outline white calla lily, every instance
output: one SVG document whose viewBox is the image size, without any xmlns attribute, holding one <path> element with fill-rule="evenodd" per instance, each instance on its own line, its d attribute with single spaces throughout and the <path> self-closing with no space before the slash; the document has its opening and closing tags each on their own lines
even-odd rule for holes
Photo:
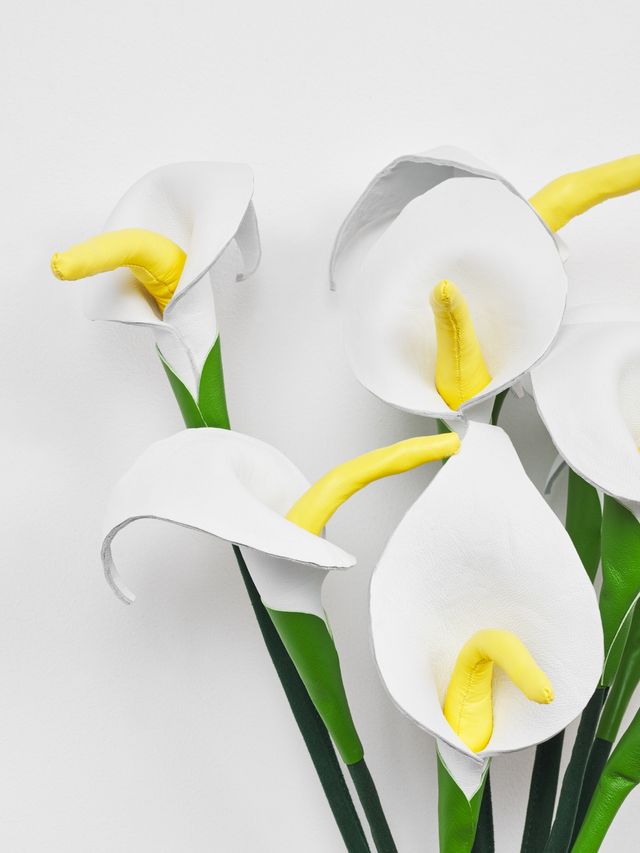
<svg viewBox="0 0 640 853">
<path fill-rule="evenodd" d="M 117 533 L 133 522 L 142 519 L 156 519 L 198 530 L 242 546 L 247 565 L 264 603 L 275 610 L 311 613 L 325 619 L 321 601 L 321 586 L 330 569 L 344 569 L 355 565 L 355 558 L 321 537 L 308 532 L 285 518 L 286 514 L 311 485 L 298 468 L 279 451 L 258 439 L 227 430 L 203 428 L 184 431 L 153 444 L 142 454 L 113 490 L 106 516 L 102 554 L 107 579 L 118 596 L 129 604 L 135 598 L 120 579 L 114 564 L 112 545 Z"/>
<path fill-rule="evenodd" d="M 128 229 L 142 229 L 173 241 L 187 256 L 176 288 L 163 313 L 129 268 L 123 267 L 95 275 L 85 291 L 85 310 L 90 319 L 105 320 L 149 327 L 165 360 L 191 393 L 196 398 L 203 366 L 218 337 L 212 285 L 226 284 L 245 278 L 255 270 L 260 258 L 260 247 L 255 214 L 252 203 L 253 177 L 249 167 L 241 164 L 197 162 L 167 165 L 150 172 L 133 185 L 120 200 L 106 222 L 104 232 L 116 232 Z"/>
<path fill-rule="evenodd" d="M 469 799 L 479 788 L 490 757 L 532 746 L 553 736 L 579 715 L 598 684 L 603 662 L 603 636 L 595 594 L 566 531 L 528 478 L 507 435 L 497 427 L 470 422 L 460 452 L 450 459 L 407 513 L 391 537 L 372 577 L 370 599 L 373 646 L 381 677 L 400 710 L 437 739 L 441 756 L 454 780 Z M 493 731 L 485 747 L 474 753 L 448 723 L 443 711 L 446 692 L 458 655 L 470 638 L 487 628 L 514 633 L 550 680 L 556 698 L 545 706 L 528 700 L 501 671 L 493 676 Z"/>
<path fill-rule="evenodd" d="M 533 393 L 539 413 L 562 459 L 581 477 L 624 504 L 640 519 L 640 409 L 637 390 L 640 377 L 640 306 L 608 303 L 579 306 L 568 311 L 559 337 L 549 354 L 531 373 Z"/>
<path fill-rule="evenodd" d="M 487 420 L 494 396 L 512 384 L 542 358 L 558 333 L 565 305 L 567 285 L 559 243 L 525 198 L 504 178 L 465 152 L 448 148 L 398 158 L 374 178 L 344 222 L 336 239 L 331 262 L 332 285 L 340 291 L 344 307 L 346 351 L 358 380 L 379 398 L 401 409 L 450 421 L 469 416 Z M 454 281 L 467 304 L 491 380 L 453 409 L 436 388 L 436 333 L 428 296 L 441 280 Z"/>
</svg>

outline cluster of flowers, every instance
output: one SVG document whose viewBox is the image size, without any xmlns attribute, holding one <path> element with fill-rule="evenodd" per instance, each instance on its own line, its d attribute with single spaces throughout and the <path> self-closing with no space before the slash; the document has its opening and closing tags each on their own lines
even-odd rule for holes
<svg viewBox="0 0 640 853">
<path fill-rule="evenodd" d="M 372 575 L 370 598 L 371 635 L 379 674 L 398 709 L 438 740 L 440 848 L 447 853 L 493 846 L 488 773 L 492 757 L 539 744 L 522 848 L 529 851 L 597 851 L 623 798 L 640 778 L 640 724 L 636 719 L 609 756 L 640 671 L 635 606 L 640 590 L 640 413 L 633 384 L 640 368 L 640 314 L 633 306 L 603 303 L 566 310 L 565 248 L 555 233 L 572 218 L 602 200 L 640 188 L 640 155 L 562 177 L 528 201 L 505 179 L 461 150 L 440 149 L 397 159 L 374 178 L 345 220 L 336 239 L 331 262 L 332 286 L 340 292 L 348 357 L 358 381 L 387 404 L 437 420 L 438 432 L 366 453 L 337 467 L 312 485 L 285 455 L 261 441 L 229 429 L 213 290 L 252 274 L 260 260 L 251 170 L 234 164 L 179 164 L 155 170 L 136 183 L 117 205 L 100 235 L 53 257 L 52 270 L 61 280 L 96 276 L 84 297 L 90 318 L 149 326 L 188 429 L 147 448 L 116 487 L 107 510 L 102 555 L 107 580 L 122 601 L 134 600 L 116 572 L 111 546 L 117 533 L 137 519 L 152 518 L 200 530 L 232 543 L 259 622 L 349 851 L 370 850 L 326 732 L 352 775 L 378 851 L 397 849 L 366 767 L 320 595 L 328 571 L 349 569 L 356 559 L 323 536 L 327 520 L 353 493 L 374 480 L 436 460 L 447 460 L 392 533 Z M 566 465 L 570 469 L 566 527 L 527 476 L 508 435 L 497 423 L 505 394 L 531 395 L 560 456 L 553 477 Z M 563 730 L 585 711 L 553 821 Z M 602 561 L 600 597 L 592 584 Z"/>
</svg>

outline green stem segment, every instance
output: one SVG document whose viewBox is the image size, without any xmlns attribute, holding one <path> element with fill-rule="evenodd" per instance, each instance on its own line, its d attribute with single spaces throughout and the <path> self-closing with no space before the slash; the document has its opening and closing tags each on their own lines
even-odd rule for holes
<svg viewBox="0 0 640 853">
<path fill-rule="evenodd" d="M 374 783 L 364 759 L 357 762 L 348 766 L 351 777 L 370 827 L 376 849 L 380 853 L 398 853 L 384 814 Z"/>
<path fill-rule="evenodd" d="M 563 781 L 556 815 L 548 841 L 544 848 L 544 853 L 568 853 L 570 847 L 585 771 L 606 693 L 606 688 L 598 687 L 583 712 L 569 763 Z"/>
<path fill-rule="evenodd" d="M 539 745 L 536 749 L 522 843 L 520 853 L 538 853 L 543 850 L 550 833 L 557 791 L 564 736 L 564 730 L 549 740 Z"/>
<path fill-rule="evenodd" d="M 370 848 L 338 761 L 329 733 L 276 629 L 273 620 L 262 602 L 238 546 L 232 547 L 265 644 L 279 678 L 293 714 L 304 740 L 342 837 L 348 853 L 370 853 Z M 229 429 L 230 425 L 225 396 L 219 337 L 205 362 L 201 376 L 197 401 L 160 354 L 162 363 L 184 419 L 187 428 L 211 427 Z"/>
<path fill-rule="evenodd" d="M 487 778 L 486 774 L 481 786 L 470 801 L 459 787 L 448 771 L 438 753 L 437 759 L 438 781 L 438 795 L 439 841 L 440 853 L 470 853 L 473 848 Z"/>
<path fill-rule="evenodd" d="M 486 776 L 475 837 L 472 849 L 472 853 L 494 853 L 495 846 L 491 787 L 490 770 L 488 770 Z"/>
<path fill-rule="evenodd" d="M 348 789 L 329 734 L 294 664 L 283 643 L 250 575 L 240 549 L 234 545 L 233 550 L 267 649 L 279 677 L 294 716 L 306 745 L 347 850 L 356 853 L 371 853 L 359 818 Z"/>
<path fill-rule="evenodd" d="M 612 749 L 626 711 L 640 679 L 640 608 L 636 605 L 622 658 L 613 684 L 609 691 L 600 720 L 595 741 L 588 762 L 574 830 L 574 842 L 582 825 L 596 788 Z"/>
<path fill-rule="evenodd" d="M 629 727 L 614 750 L 606 765 L 573 848 L 573 853 L 597 853 L 618 811 L 625 799 L 640 781 L 640 711 L 638 711 Z"/>
</svg>

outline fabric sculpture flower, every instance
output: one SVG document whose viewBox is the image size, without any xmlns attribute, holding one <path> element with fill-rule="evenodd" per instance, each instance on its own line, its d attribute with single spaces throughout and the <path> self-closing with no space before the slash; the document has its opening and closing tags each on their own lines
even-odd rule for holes
<svg viewBox="0 0 640 853">
<path fill-rule="evenodd" d="M 344 222 L 337 237 L 331 261 L 332 284 L 340 290 L 344 306 L 346 349 L 358 381 L 381 399 L 401 409 L 451 422 L 465 416 L 488 420 L 494 398 L 542 358 L 558 333 L 565 305 L 567 283 L 557 241 L 529 203 L 505 179 L 464 152 L 449 148 L 398 158 L 375 177 Z"/>
<path fill-rule="evenodd" d="M 397 473 L 455 453 L 460 444 L 457 434 L 449 434 L 410 439 L 372 452 L 339 466 L 311 487 L 299 470 L 281 453 L 265 443 L 245 435 L 221 429 L 201 429 L 184 431 L 148 447 L 116 487 L 108 508 L 102 555 L 107 579 L 121 600 L 131 603 L 133 596 L 117 576 L 111 548 L 116 533 L 141 518 L 157 519 L 203 531 L 241 546 L 250 572 L 261 597 L 346 764 L 352 765 L 362 761 L 363 751 L 347 705 L 337 656 L 326 622 L 321 600 L 321 587 L 329 570 L 345 569 L 355 564 L 355 558 L 321 537 L 326 521 L 348 497 L 374 479 Z"/>
<path fill-rule="evenodd" d="M 437 738 L 440 756 L 451 776 L 470 801 L 480 787 L 490 757 L 528 747 L 554 736 L 582 712 L 598 682 L 603 664 L 602 631 L 595 594 L 566 531 L 526 475 L 507 435 L 500 428 L 471 422 L 457 455 L 449 460 L 399 524 L 381 558 L 372 578 L 370 606 L 374 651 L 381 676 L 393 700 L 408 717 Z"/>
<path fill-rule="evenodd" d="M 256 269 L 261 255 L 254 209 L 252 204 L 253 180 L 251 169 L 243 164 L 211 163 L 183 163 L 162 167 L 147 174 L 130 188 L 109 216 L 103 233 L 52 258 L 52 269 L 57 278 L 75 280 L 91 275 L 97 276 L 85 292 L 85 310 L 90 318 L 146 326 L 152 330 L 172 384 L 182 386 L 181 405 L 200 406 L 204 426 L 210 397 L 216 395 L 205 375 L 219 367 L 220 353 L 212 286 L 244 279 Z"/>
<path fill-rule="evenodd" d="M 640 375 L 640 307 L 620 304 L 595 304 L 578 307 L 568 311 L 559 337 L 548 356 L 531 374 L 533 392 L 538 410 L 561 457 L 580 477 L 605 493 L 602 536 L 603 580 L 600 603 L 605 633 L 606 666 L 603 681 L 608 685 L 615 673 L 635 604 L 640 598 L 640 563 L 635 557 L 640 539 L 640 412 L 637 403 L 637 386 Z"/>
</svg>

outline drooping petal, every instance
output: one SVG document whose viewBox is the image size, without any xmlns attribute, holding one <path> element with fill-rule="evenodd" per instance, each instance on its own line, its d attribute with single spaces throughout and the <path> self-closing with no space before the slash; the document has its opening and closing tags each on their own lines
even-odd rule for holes
<svg viewBox="0 0 640 853">
<path fill-rule="evenodd" d="M 576 308 L 569 312 L 557 341 L 548 355 L 531 373 L 534 394 L 539 413 L 559 453 L 574 471 L 595 486 L 628 505 L 637 516 L 640 510 L 640 312 L 638 307 L 621 305 L 603 304 Z"/>
<path fill-rule="evenodd" d="M 143 228 L 166 236 L 179 245 L 188 256 L 177 290 L 161 318 L 156 308 L 129 270 L 122 269 L 96 276 L 87 285 L 85 292 L 85 308 L 90 318 L 150 326 L 166 359 L 191 391 L 196 390 L 201 368 L 216 339 L 217 329 L 212 291 L 207 273 L 225 283 L 246 277 L 256 268 L 260 254 L 258 234 L 252 204 L 253 178 L 250 168 L 241 164 L 211 163 L 182 163 L 162 167 L 149 173 L 132 186 L 118 203 L 105 224 L 106 232 L 127 228 Z"/>
<path fill-rule="evenodd" d="M 320 598 L 320 589 L 327 570 L 347 568 L 355 564 L 355 559 L 323 538 L 311 534 L 284 518 L 285 514 L 310 484 L 299 471 L 280 451 L 254 438 L 228 430 L 202 428 L 184 431 L 150 446 L 138 459 L 113 490 L 107 513 L 102 553 L 106 576 L 117 595 L 129 604 L 134 597 L 119 580 L 112 554 L 112 544 L 117 533 L 132 522 L 144 518 L 161 520 L 202 531 L 242 546 L 248 567 L 265 604 L 273 609 L 313 613 L 324 619 Z"/>
<path fill-rule="evenodd" d="M 451 458 L 405 516 L 391 538 L 374 573 L 371 586 L 371 616 L 374 651 L 382 679 L 398 707 L 424 729 L 476 762 L 500 753 L 521 749 L 552 737 L 580 713 L 597 685 L 603 662 L 603 638 L 595 594 L 566 531 L 526 475 L 507 435 L 500 428 L 470 423 L 459 454 Z M 442 710 L 446 689 L 459 651 L 471 635 L 488 627 L 516 633 L 554 685 L 555 700 L 543 706 L 530 701 L 498 670 L 494 676 L 494 725 L 492 737 L 484 750 L 474 755 L 448 725 Z"/>
<path fill-rule="evenodd" d="M 339 284 L 344 308 L 346 349 L 356 376 L 374 394 L 393 405 L 420 414 L 452 420 L 509 386 L 543 356 L 558 333 L 566 299 L 566 277 L 555 240 L 526 201 L 488 169 L 430 158 L 402 158 L 378 176 L 346 220 L 336 242 L 333 259 L 334 280 Z M 455 413 L 442 399 L 435 386 L 436 336 L 428 295 L 440 279 L 453 279 L 467 301 L 492 381 Z"/>
</svg>

